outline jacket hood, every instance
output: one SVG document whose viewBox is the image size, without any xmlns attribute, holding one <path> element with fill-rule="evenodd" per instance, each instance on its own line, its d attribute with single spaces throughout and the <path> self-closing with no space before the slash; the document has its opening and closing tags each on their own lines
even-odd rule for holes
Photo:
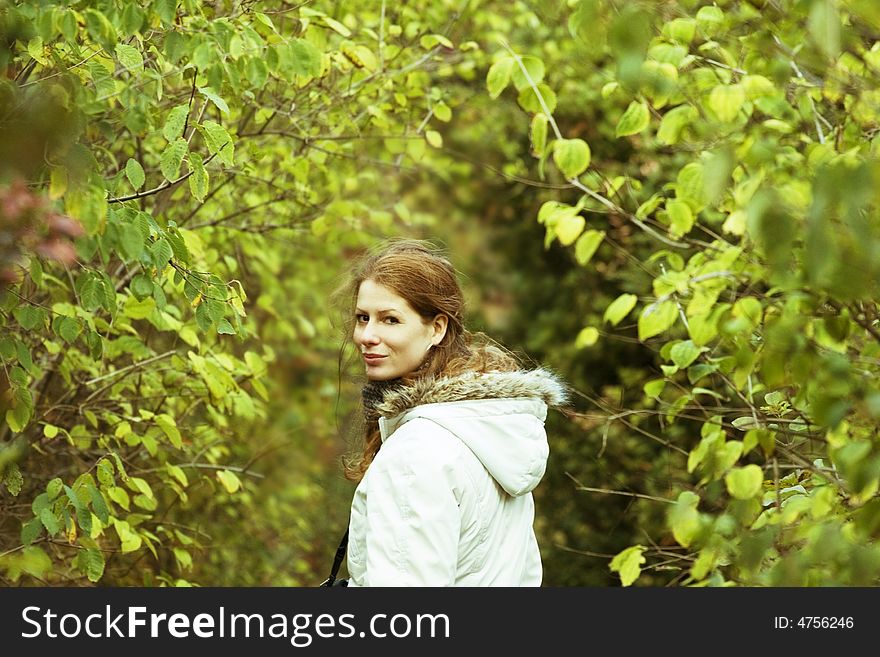
<svg viewBox="0 0 880 657">
<path fill-rule="evenodd" d="M 568 391 L 559 378 L 546 369 L 504 372 L 470 372 L 448 377 L 425 377 L 405 386 L 387 390 L 376 409 L 380 414 L 379 423 L 383 442 L 405 423 L 417 418 L 430 420 L 454 434 L 474 453 L 495 480 L 512 496 L 522 495 L 535 488 L 544 474 L 549 450 L 544 427 L 548 406 L 558 407 L 568 403 Z"/>
</svg>

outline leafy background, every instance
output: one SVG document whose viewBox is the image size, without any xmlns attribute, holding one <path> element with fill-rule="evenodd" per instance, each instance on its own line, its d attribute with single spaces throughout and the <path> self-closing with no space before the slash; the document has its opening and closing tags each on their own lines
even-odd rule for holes
<svg viewBox="0 0 880 657">
<path fill-rule="evenodd" d="M 471 325 L 560 374 L 577 391 L 573 407 L 548 418 L 552 457 L 536 498 L 546 586 L 874 585 L 880 572 L 880 438 L 878 282 L 880 274 L 878 77 L 880 73 L 880 9 L 873 0 L 615 1 L 245 2 L 0 2 L 0 411 L 0 579 L 5 585 L 310 586 L 323 579 L 346 520 L 351 489 L 338 462 L 356 428 L 358 371 L 330 298 L 353 258 L 384 236 L 427 237 L 449 248 L 466 288 Z"/>
</svg>

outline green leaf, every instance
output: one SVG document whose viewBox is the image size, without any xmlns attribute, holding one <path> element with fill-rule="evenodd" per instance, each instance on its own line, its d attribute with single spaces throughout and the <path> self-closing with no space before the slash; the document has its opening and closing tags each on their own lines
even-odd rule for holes
<svg viewBox="0 0 880 657">
<path fill-rule="evenodd" d="M 222 113 L 229 114 L 229 108 L 226 102 L 210 87 L 199 87 L 198 91 L 214 104 Z"/>
<path fill-rule="evenodd" d="M 97 462 L 97 477 L 102 487 L 109 488 L 115 484 L 115 475 L 112 461 L 106 458 L 103 458 Z"/>
<path fill-rule="evenodd" d="M 204 201 L 208 191 L 209 181 L 208 174 L 204 166 L 202 158 L 198 153 L 190 153 L 188 158 L 190 170 L 192 174 L 189 178 L 190 191 L 195 198 L 201 202 Z"/>
<path fill-rule="evenodd" d="M 655 379 L 644 384 L 643 391 L 646 396 L 657 399 L 665 387 L 666 382 L 665 379 Z"/>
<path fill-rule="evenodd" d="M 731 85 L 718 85 L 714 87 L 709 96 L 707 105 L 711 112 L 721 121 L 727 123 L 733 122 L 737 117 L 742 107 L 746 100 L 745 92 L 740 84 L 735 84 Z"/>
<path fill-rule="evenodd" d="M 95 583 L 99 581 L 103 575 L 105 566 L 105 561 L 102 553 L 99 549 L 89 548 L 79 550 L 76 561 L 77 568 L 92 582 Z"/>
<path fill-rule="evenodd" d="M 487 75 L 487 87 L 490 97 L 494 99 L 497 98 L 510 82 L 512 72 L 516 64 L 515 60 L 511 57 L 506 57 L 495 62 L 490 68 Z"/>
<path fill-rule="evenodd" d="M 101 492 L 91 483 L 86 487 L 90 496 L 92 510 L 102 523 L 106 524 L 109 519 L 109 510 Z"/>
<path fill-rule="evenodd" d="M 150 247 L 150 252 L 153 263 L 159 273 L 166 267 L 173 255 L 173 251 L 168 239 L 162 237 L 155 241 Z"/>
<path fill-rule="evenodd" d="M 187 152 L 188 146 L 186 140 L 179 138 L 167 145 L 161 156 L 160 168 L 166 180 L 173 182 L 178 178 L 179 172 L 183 159 Z"/>
<path fill-rule="evenodd" d="M 688 547 L 697 535 L 700 526 L 698 509 L 699 497 L 691 491 L 682 491 L 669 514 L 669 520 L 675 540 L 684 547 Z"/>
<path fill-rule="evenodd" d="M 144 69 L 144 62 L 142 54 L 135 48 L 126 44 L 117 44 L 115 50 L 118 61 L 130 72 L 139 73 L 143 73 Z"/>
<path fill-rule="evenodd" d="M 578 334 L 575 340 L 575 347 L 579 349 L 582 348 L 592 346 L 597 342 L 599 335 L 599 331 L 594 327 L 584 327 Z"/>
<path fill-rule="evenodd" d="M 696 20 L 688 18 L 677 18 L 664 25 L 663 32 L 668 34 L 672 40 L 685 44 L 689 44 L 694 39 L 696 28 Z"/>
<path fill-rule="evenodd" d="M 632 311 L 638 299 L 636 295 L 630 294 L 622 294 L 615 299 L 607 308 L 603 316 L 603 321 L 608 322 L 615 326 L 627 315 Z"/>
<path fill-rule="evenodd" d="M 27 388 L 17 388 L 13 397 L 14 401 L 14 406 L 6 412 L 6 421 L 12 431 L 19 434 L 27 425 L 32 418 L 33 410 L 33 401 L 30 392 Z"/>
<path fill-rule="evenodd" d="M 641 565 L 645 563 L 647 559 L 642 555 L 646 549 L 643 545 L 636 545 L 625 549 L 616 555 L 610 563 L 609 567 L 612 572 L 618 572 L 623 586 L 625 587 L 631 585 L 639 576 L 641 572 Z"/>
<path fill-rule="evenodd" d="M 579 237 L 585 226 L 585 218 L 577 214 L 567 214 L 560 217 L 555 226 L 555 231 L 560 243 L 564 246 L 570 246 Z"/>
<path fill-rule="evenodd" d="M 199 303 L 195 310 L 195 319 L 198 326 L 201 331 L 206 332 L 211 328 L 213 323 L 209 313 L 207 303 Z"/>
<path fill-rule="evenodd" d="M 233 494 L 241 487 L 241 483 L 239 477 L 234 473 L 228 470 L 217 471 L 216 475 L 228 493 Z"/>
<path fill-rule="evenodd" d="M 164 24 L 169 25 L 173 23 L 177 14 L 177 0 L 156 0 L 154 4 L 155 10 L 157 14 L 161 19 Z"/>
<path fill-rule="evenodd" d="M 23 478 L 17 464 L 13 462 L 8 464 L 3 472 L 3 482 L 11 496 L 17 497 L 21 491 L 23 483 Z"/>
<path fill-rule="evenodd" d="M 30 545 L 41 535 L 43 528 L 43 524 L 41 518 L 37 517 L 24 524 L 23 522 L 20 536 L 21 540 L 24 545 Z"/>
<path fill-rule="evenodd" d="M 46 489 L 46 493 L 49 500 L 53 500 L 58 497 L 62 490 L 64 486 L 63 482 L 61 478 L 56 477 L 48 482 Z"/>
<path fill-rule="evenodd" d="M 557 105 L 557 98 L 555 93 L 548 85 L 541 83 L 534 88 L 530 87 L 522 90 L 519 94 L 517 100 L 518 104 L 526 111 L 530 113 L 540 113 L 545 111 L 544 107 L 546 104 L 546 111 L 553 112 Z M 543 99 L 544 103 L 542 106 L 541 99 Z"/>
<path fill-rule="evenodd" d="M 127 222 L 120 225 L 119 236 L 119 243 L 121 254 L 126 262 L 138 259 L 143 251 L 144 245 L 144 237 L 138 227 L 131 222 Z"/>
<path fill-rule="evenodd" d="M 25 330 L 30 331 L 45 325 L 47 314 L 45 310 L 32 305 L 29 303 L 24 303 L 14 309 L 13 314 L 16 320 Z"/>
<path fill-rule="evenodd" d="M 725 483 L 728 491 L 734 498 L 744 500 L 754 497 L 761 492 L 764 477 L 763 472 L 759 466 L 754 464 L 750 464 L 743 467 L 734 468 L 725 475 Z"/>
<path fill-rule="evenodd" d="M 182 439 L 173 417 L 167 414 L 161 414 L 156 416 L 155 421 L 169 439 L 172 445 L 178 449 L 182 449 Z"/>
<path fill-rule="evenodd" d="M 697 26 L 703 34 L 709 37 L 713 36 L 719 32 L 723 25 L 724 15 L 721 9 L 716 6 L 704 6 L 696 13 Z"/>
<path fill-rule="evenodd" d="M 425 134 L 426 141 L 434 148 L 441 148 L 443 144 L 443 140 L 441 135 L 439 132 L 432 130 L 427 130 Z"/>
<path fill-rule="evenodd" d="M 669 328 L 675 323 L 678 313 L 677 305 L 672 300 L 666 300 L 659 303 L 656 302 L 644 308 L 640 316 L 638 322 L 638 332 L 639 340 L 643 341 L 647 339 L 663 332 Z"/>
<path fill-rule="evenodd" d="M 752 429 L 756 429 L 760 428 L 760 424 L 753 416 L 742 416 L 732 420 L 732 425 L 736 428 L 745 431 Z"/>
<path fill-rule="evenodd" d="M 671 360 L 681 369 L 685 369 L 698 357 L 702 350 L 698 347 L 690 340 L 685 340 L 674 345 L 671 350 Z"/>
<path fill-rule="evenodd" d="M 643 102 L 632 101 L 619 120 L 615 131 L 617 137 L 633 135 L 641 132 L 648 127 L 650 120 L 650 116 L 647 104 Z"/>
<path fill-rule="evenodd" d="M 228 132 L 223 126 L 212 121 L 205 121 L 199 127 L 208 148 L 212 154 L 217 154 L 221 161 L 228 166 L 232 166 L 234 158 L 234 144 Z"/>
<path fill-rule="evenodd" d="M 251 57 L 247 59 L 246 72 L 248 80 L 254 88 L 262 88 L 266 83 L 269 77 L 269 69 L 265 61 L 260 57 Z"/>
<path fill-rule="evenodd" d="M 532 83 L 537 85 L 544 79 L 545 69 L 544 63 L 538 58 L 533 56 L 526 56 L 520 58 L 521 65 L 515 65 L 511 70 L 511 76 L 515 87 L 519 91 L 530 87 Z M 523 71 L 523 66 L 528 73 L 528 79 Z"/>
<path fill-rule="evenodd" d="M 578 239 L 575 245 L 575 258 L 579 265 L 583 266 L 587 265 L 592 258 L 605 236 L 605 231 L 591 229 L 584 232 Z"/>
<path fill-rule="evenodd" d="M 535 114 L 531 122 L 530 131 L 530 136 L 532 148 L 532 154 L 536 157 L 542 157 L 545 151 L 548 131 L 548 118 L 543 112 Z"/>
<path fill-rule="evenodd" d="M 168 142 L 174 142 L 182 136 L 183 132 L 189 112 L 189 104 L 180 104 L 171 109 L 168 113 L 162 131 L 163 135 Z"/>
<path fill-rule="evenodd" d="M 131 490 L 140 492 L 149 499 L 155 499 L 152 489 L 144 479 L 137 477 L 130 477 L 127 483 Z"/>
<path fill-rule="evenodd" d="M 584 141 L 580 139 L 560 139 L 553 142 L 553 158 L 557 166 L 567 179 L 576 177 L 582 173 L 589 167 L 591 156 L 589 145 Z"/>
<path fill-rule="evenodd" d="M 434 115 L 438 120 L 445 122 L 449 122 L 452 117 L 452 112 L 448 105 L 447 105 L 442 101 L 434 105 L 433 109 Z"/>
<path fill-rule="evenodd" d="M 53 329 L 56 334 L 70 344 L 75 341 L 82 331 L 82 327 L 79 320 L 71 317 L 57 316 L 53 322 Z"/>
<path fill-rule="evenodd" d="M 41 511 L 39 516 L 40 520 L 50 536 L 54 536 L 60 529 L 60 525 L 57 519 L 49 507 L 45 507 Z"/>
<path fill-rule="evenodd" d="M 230 334 L 234 335 L 236 332 L 228 320 L 222 317 L 217 323 L 217 334 Z"/>
<path fill-rule="evenodd" d="M 133 278 L 129 286 L 130 290 L 139 301 L 152 296 L 153 288 L 154 285 L 151 277 L 144 274 L 139 274 Z"/>
<path fill-rule="evenodd" d="M 695 218 L 690 207 L 686 202 L 678 200 L 671 199 L 666 201 L 666 212 L 670 222 L 670 234 L 675 237 L 680 237 L 688 233 L 694 225 Z"/>
<path fill-rule="evenodd" d="M 0 357 L 5 361 L 10 361 L 16 357 L 16 345 L 14 340 L 8 336 L 0 336 Z"/>
<path fill-rule="evenodd" d="M 666 145 L 672 145 L 679 142 L 681 133 L 685 127 L 699 118 L 699 113 L 697 109 L 690 105 L 683 105 L 670 110 L 666 112 L 661 120 L 657 134 L 657 138 L 660 143 Z"/>
<path fill-rule="evenodd" d="M 122 487 L 114 486 L 107 491 L 110 498 L 120 506 L 126 510 L 130 510 L 130 501 L 128 493 Z"/>
<path fill-rule="evenodd" d="M 289 51 L 291 56 L 293 72 L 297 75 L 314 77 L 319 75 L 321 71 L 321 63 L 322 53 L 310 42 L 303 39 L 292 39 L 289 45 Z"/>
<path fill-rule="evenodd" d="M 322 15 L 321 18 L 325 24 L 345 38 L 349 38 L 352 34 L 350 30 L 342 23 L 326 15 Z"/>
<path fill-rule="evenodd" d="M 125 168 L 125 174 L 135 191 L 139 190 L 143 185 L 145 181 L 145 173 L 140 163 L 136 160 L 130 157 Z"/>
<path fill-rule="evenodd" d="M 835 59 L 839 54 L 841 47 L 841 18 L 837 0 L 815 0 L 812 4 L 810 11 L 808 25 L 811 36 L 827 58 Z"/>
</svg>

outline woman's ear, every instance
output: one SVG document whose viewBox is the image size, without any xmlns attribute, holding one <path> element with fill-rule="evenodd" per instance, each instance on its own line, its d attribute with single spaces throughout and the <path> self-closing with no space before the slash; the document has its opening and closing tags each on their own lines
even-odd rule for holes
<svg viewBox="0 0 880 657">
<path fill-rule="evenodd" d="M 445 336 L 448 324 L 448 317 L 444 314 L 437 314 L 432 323 L 434 334 L 432 338 L 432 344 L 435 346 L 441 342 Z"/>
</svg>

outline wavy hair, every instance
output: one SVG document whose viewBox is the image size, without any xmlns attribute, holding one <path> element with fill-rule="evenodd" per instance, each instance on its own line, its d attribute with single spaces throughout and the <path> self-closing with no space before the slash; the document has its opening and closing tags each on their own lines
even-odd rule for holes
<svg viewBox="0 0 880 657">
<path fill-rule="evenodd" d="M 340 355 L 340 372 L 346 344 L 351 344 L 355 321 L 356 300 L 361 283 L 370 280 L 391 290 L 404 299 L 426 322 L 443 313 L 448 319 L 446 333 L 441 341 L 427 353 L 426 359 L 417 370 L 400 378 L 405 385 L 423 377 L 453 376 L 468 371 L 512 371 L 520 368 L 520 361 L 514 354 L 481 332 L 471 333 L 464 326 L 465 301 L 457 279 L 457 273 L 450 261 L 436 245 L 424 240 L 394 238 L 380 243 L 365 253 L 354 265 L 347 281 L 332 295 L 346 311 L 342 324 L 345 336 Z M 364 417 L 361 447 L 343 461 L 346 479 L 359 482 L 381 447 L 378 417 Z"/>
</svg>

